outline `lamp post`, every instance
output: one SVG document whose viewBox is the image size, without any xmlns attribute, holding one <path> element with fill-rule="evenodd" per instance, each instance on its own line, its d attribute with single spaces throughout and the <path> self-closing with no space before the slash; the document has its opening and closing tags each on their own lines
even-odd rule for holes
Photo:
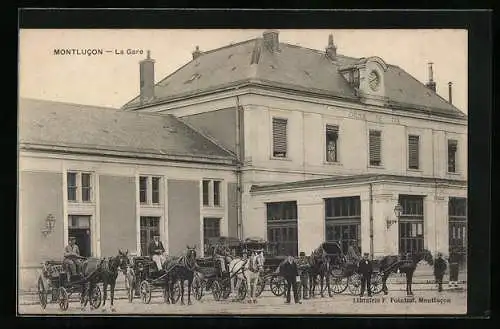
<svg viewBox="0 0 500 329">
<path fill-rule="evenodd" d="M 403 209 L 399 202 L 398 202 L 395 207 L 394 210 L 395 217 L 398 219 L 387 219 L 386 223 L 387 229 L 388 229 L 399 220 L 400 217 Z"/>
<path fill-rule="evenodd" d="M 50 214 L 46 217 L 45 222 L 45 226 L 42 230 L 42 234 L 45 236 L 46 236 L 52 232 L 55 226 L 55 221 L 56 221 L 55 217 L 51 214 Z"/>
</svg>

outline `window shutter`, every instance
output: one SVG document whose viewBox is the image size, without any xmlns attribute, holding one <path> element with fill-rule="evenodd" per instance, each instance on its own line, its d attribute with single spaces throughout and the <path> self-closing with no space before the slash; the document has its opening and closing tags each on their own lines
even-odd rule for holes
<svg viewBox="0 0 500 329">
<path fill-rule="evenodd" d="M 374 130 L 370 130 L 369 135 L 369 139 L 370 165 L 380 165 L 381 163 L 381 132 L 379 131 Z"/>
<path fill-rule="evenodd" d="M 326 133 L 330 135 L 333 135 L 338 136 L 339 127 L 335 125 L 327 125 L 326 128 Z"/>
<path fill-rule="evenodd" d="M 419 167 L 419 136 L 414 135 L 410 135 L 408 139 L 409 162 L 409 168 L 412 169 L 418 169 Z"/>
<path fill-rule="evenodd" d="M 287 120 L 285 119 L 273 118 L 273 156 L 280 157 L 286 157 L 287 151 Z"/>
<path fill-rule="evenodd" d="M 456 152 L 457 150 L 457 141 L 455 140 L 448 140 L 448 148 L 450 152 Z"/>
</svg>

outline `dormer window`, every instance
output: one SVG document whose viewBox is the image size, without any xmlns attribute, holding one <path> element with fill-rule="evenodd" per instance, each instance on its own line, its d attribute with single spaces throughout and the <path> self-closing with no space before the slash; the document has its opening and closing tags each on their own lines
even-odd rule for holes
<svg viewBox="0 0 500 329">
<path fill-rule="evenodd" d="M 355 68 L 349 68 L 351 69 L 347 69 L 341 72 L 344 77 L 352 87 L 357 88 L 359 88 L 360 82 L 360 76 L 359 69 Z"/>
</svg>

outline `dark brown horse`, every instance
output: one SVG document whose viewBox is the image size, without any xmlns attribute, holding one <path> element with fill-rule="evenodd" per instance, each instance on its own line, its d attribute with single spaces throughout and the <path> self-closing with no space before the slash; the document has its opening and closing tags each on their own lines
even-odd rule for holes
<svg viewBox="0 0 500 329">
<path fill-rule="evenodd" d="M 330 295 L 331 293 L 330 282 L 329 277 L 331 269 L 331 258 L 321 249 L 316 249 L 311 255 L 308 259 L 309 263 L 309 295 L 312 299 L 315 295 L 315 290 L 318 283 L 317 279 L 319 276 L 320 289 L 320 293 L 321 297 L 324 297 L 324 284 L 326 280 L 326 290 L 327 288 Z"/>
<path fill-rule="evenodd" d="M 115 312 L 114 305 L 114 293 L 117 277 L 120 270 L 125 274 L 129 265 L 128 250 L 125 251 L 119 250 L 117 256 L 106 258 L 89 258 L 83 263 L 82 268 L 84 279 L 88 281 L 87 288 L 84 290 L 82 298 L 82 309 L 84 310 L 88 302 L 92 297 L 91 294 L 98 283 L 103 283 L 103 312 L 105 308 L 107 297 L 107 287 L 110 286 L 110 301 L 111 311 Z"/>
<path fill-rule="evenodd" d="M 173 297 L 174 284 L 179 281 L 180 283 L 181 305 L 184 305 L 184 282 L 188 281 L 188 305 L 192 305 L 191 298 L 191 290 L 195 272 L 198 267 L 196 263 L 196 247 L 189 247 L 188 245 L 185 254 L 179 257 L 168 257 L 163 264 L 163 268 L 166 273 L 165 279 L 166 299 L 165 297 L 167 303 L 175 303 L 174 296 Z"/>
<path fill-rule="evenodd" d="M 379 262 L 379 269 L 382 274 L 382 290 L 386 296 L 388 293 L 386 282 L 390 274 L 398 272 L 406 274 L 406 289 L 407 295 L 413 295 L 412 288 L 412 279 L 418 263 L 422 260 L 426 261 L 429 265 L 433 265 L 433 257 L 429 250 L 423 249 L 425 250 L 404 256 L 396 255 L 392 255 L 384 256 Z"/>
</svg>

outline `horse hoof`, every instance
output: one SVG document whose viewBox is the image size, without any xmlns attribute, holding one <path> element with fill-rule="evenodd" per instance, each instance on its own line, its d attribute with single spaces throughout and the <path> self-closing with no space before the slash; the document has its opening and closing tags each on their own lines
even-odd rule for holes
<svg viewBox="0 0 500 329">
<path fill-rule="evenodd" d="M 116 312 L 116 309 L 115 308 L 111 308 L 111 312 Z"/>
<path fill-rule="evenodd" d="M 190 301 L 188 301 L 188 305 L 192 305 L 192 302 Z"/>
<path fill-rule="evenodd" d="M 181 305 L 185 305 L 185 304 L 182 300 L 180 304 Z"/>
</svg>

